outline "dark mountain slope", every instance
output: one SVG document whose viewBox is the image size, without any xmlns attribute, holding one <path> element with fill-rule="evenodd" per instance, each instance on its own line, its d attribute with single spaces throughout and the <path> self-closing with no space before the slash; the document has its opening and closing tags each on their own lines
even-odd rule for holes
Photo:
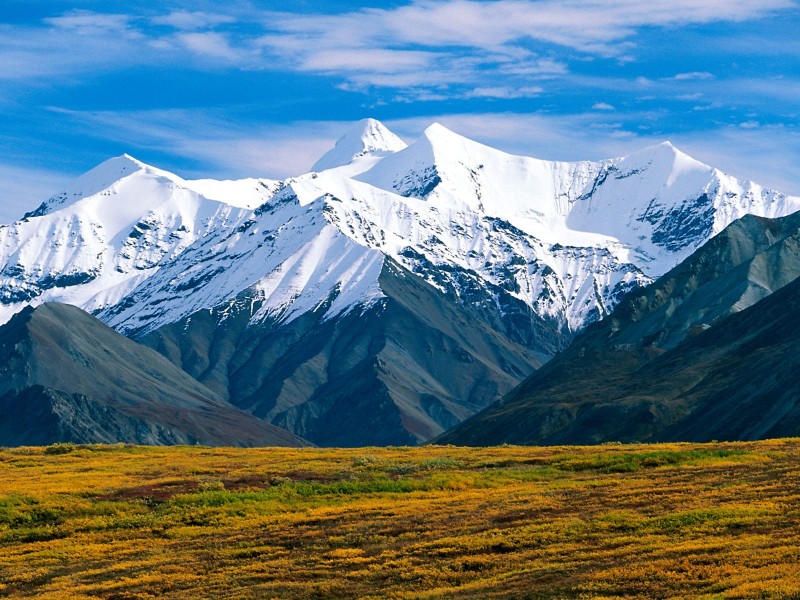
<svg viewBox="0 0 800 600">
<path fill-rule="evenodd" d="M 800 275 L 800 214 L 778 219 L 746 217 L 730 226 L 654 284 L 627 297 L 609 318 L 590 327 L 565 351 L 497 403 L 437 439 L 443 443 L 486 445 L 501 443 L 598 443 L 603 441 L 749 439 L 774 435 L 800 434 L 795 416 L 797 347 L 791 336 L 798 336 L 800 282 L 793 281 Z"/>
<path fill-rule="evenodd" d="M 43 444 L 59 441 L 92 442 L 126 442 L 150 444 L 198 443 L 216 445 L 304 445 L 303 441 L 287 432 L 271 426 L 233 407 L 152 350 L 128 339 L 78 308 L 59 304 L 44 304 L 35 309 L 26 308 L 0 329 L 0 445 Z"/>
<path fill-rule="evenodd" d="M 357 308 L 335 318 L 325 319 L 326 305 L 289 322 L 250 323 L 250 317 L 259 306 L 243 295 L 236 304 L 198 313 L 146 336 L 142 341 L 156 349 L 236 405 L 320 445 L 346 446 L 417 443 L 431 438 L 494 401 L 564 345 L 564 336 L 522 303 L 501 290 L 487 290 L 462 272 L 459 297 L 452 289 L 442 293 L 387 258 L 379 283 L 385 298 L 368 308 Z M 504 309 L 502 315 L 492 294 L 499 298 Z M 532 353 L 528 347 L 544 348 L 543 353 Z"/>
</svg>

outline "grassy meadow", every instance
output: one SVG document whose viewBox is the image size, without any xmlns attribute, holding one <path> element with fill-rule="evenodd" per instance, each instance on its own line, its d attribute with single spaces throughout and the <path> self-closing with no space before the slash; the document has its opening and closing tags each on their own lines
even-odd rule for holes
<svg viewBox="0 0 800 600">
<path fill-rule="evenodd" d="M 800 439 L 749 443 L 469 448 L 449 447 L 334 449 L 213 449 L 204 447 L 58 446 L 0 450 L 0 597 L 135 599 L 154 598 L 800 598 Z"/>
</svg>

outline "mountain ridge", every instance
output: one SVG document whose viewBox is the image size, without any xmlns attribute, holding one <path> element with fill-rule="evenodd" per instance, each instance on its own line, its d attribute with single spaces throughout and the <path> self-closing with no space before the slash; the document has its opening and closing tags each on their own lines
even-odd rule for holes
<svg viewBox="0 0 800 600">
<path fill-rule="evenodd" d="M 50 300 L 73 302 L 93 312 L 107 310 L 146 283 L 152 275 L 209 234 L 237 231 L 283 202 L 296 201 L 302 208 L 314 203 L 323 217 L 357 244 L 380 251 L 413 271 L 420 271 L 420 262 L 408 256 L 423 256 L 437 268 L 446 265 L 477 272 L 488 283 L 501 286 L 506 279 L 516 295 L 543 316 L 556 319 L 573 332 L 608 312 L 625 291 L 647 283 L 673 266 L 714 233 L 748 211 L 773 217 L 800 209 L 800 198 L 786 197 L 745 181 L 744 185 L 683 154 L 666 142 L 619 159 L 596 162 L 560 163 L 510 155 L 479 144 L 434 124 L 411 146 L 386 144 L 359 173 L 335 168 L 284 180 L 186 181 L 124 155 L 87 173 L 71 190 L 50 201 L 43 213 L 0 229 L 0 257 L 5 263 L 0 277 L 0 302 L 4 319 L 27 303 Z M 112 229 L 130 228 L 126 239 L 108 240 L 106 217 L 64 213 L 72 204 L 90 201 L 87 211 L 94 214 L 134 178 L 142 179 L 137 195 L 167 199 L 145 208 Z M 70 245 L 95 236 L 91 252 L 101 258 L 82 261 L 37 261 L 49 250 L 36 242 L 44 233 Z M 122 169 L 124 177 L 95 194 L 90 182 Z M 355 128 L 375 129 L 390 134 L 378 121 L 366 120 Z M 65 207 L 56 200 L 65 195 L 78 198 Z M 207 207 L 191 216 L 186 203 Z M 147 254 L 136 239 L 149 236 Z M 677 194 L 678 200 L 658 200 L 666 193 Z M 496 237 L 491 231 L 503 227 L 506 233 Z M 171 203 L 179 206 L 164 212 L 162 205 Z M 528 265 L 512 264 L 522 256 Z M 124 256 L 136 256 L 131 266 Z M 435 284 L 435 274 L 426 279 Z"/>
</svg>

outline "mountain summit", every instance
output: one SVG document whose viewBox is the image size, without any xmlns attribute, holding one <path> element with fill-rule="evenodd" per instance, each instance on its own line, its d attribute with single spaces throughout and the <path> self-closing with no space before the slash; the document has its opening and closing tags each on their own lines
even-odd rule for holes
<svg viewBox="0 0 800 600">
<path fill-rule="evenodd" d="M 30 213 L 26 217 L 48 214 L 79 201 L 84 198 L 92 196 L 112 187 L 117 183 L 130 176 L 148 170 L 155 173 L 156 169 L 147 165 L 127 154 L 123 154 L 105 161 L 80 176 L 68 185 L 66 189 L 42 203 L 37 209 Z M 177 179 L 177 177 L 164 171 L 158 171 L 163 175 Z"/>
<path fill-rule="evenodd" d="M 312 167 L 312 171 L 322 171 L 348 165 L 357 159 L 367 155 L 376 156 L 381 156 L 402 150 L 407 146 L 403 141 L 380 122 L 371 118 L 366 118 L 356 123 L 336 142 L 335 146 L 319 159 Z"/>
</svg>

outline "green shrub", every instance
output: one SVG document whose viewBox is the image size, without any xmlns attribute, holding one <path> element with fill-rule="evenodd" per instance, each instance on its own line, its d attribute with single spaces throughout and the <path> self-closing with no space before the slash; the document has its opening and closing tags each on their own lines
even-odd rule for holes
<svg viewBox="0 0 800 600">
<path fill-rule="evenodd" d="M 78 447 L 76 444 L 68 442 L 59 442 L 46 447 L 44 453 L 48 455 L 56 455 L 67 454 L 75 451 Z"/>
</svg>

